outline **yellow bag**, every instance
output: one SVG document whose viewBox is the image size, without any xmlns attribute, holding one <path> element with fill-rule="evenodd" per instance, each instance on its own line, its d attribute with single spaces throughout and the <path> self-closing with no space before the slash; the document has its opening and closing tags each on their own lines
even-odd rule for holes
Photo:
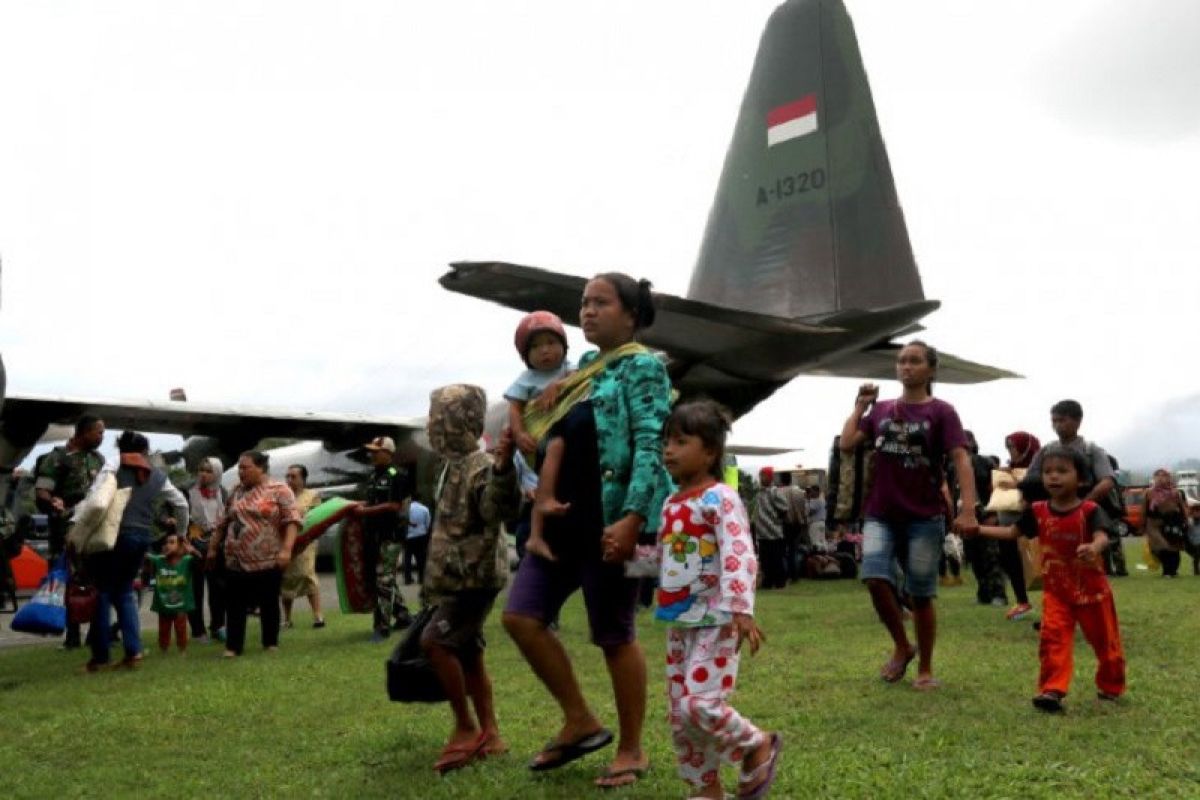
<svg viewBox="0 0 1200 800">
<path fill-rule="evenodd" d="M 1150 543 L 1150 536 L 1143 536 L 1143 547 L 1142 560 L 1144 565 L 1151 571 L 1156 571 L 1161 569 L 1161 564 L 1153 552 Z"/>
<path fill-rule="evenodd" d="M 991 472 L 992 494 L 984 511 L 995 513 L 1004 512 L 1019 513 L 1024 507 L 1022 495 L 1017 486 L 1026 474 L 1027 470 L 1023 468 L 1013 468 L 1009 470 L 996 469 Z"/>
<path fill-rule="evenodd" d="M 1039 540 L 1022 536 L 1017 540 L 1021 558 L 1024 578 L 1027 590 L 1040 590 L 1043 584 L 1042 573 L 1042 554 Z"/>
</svg>

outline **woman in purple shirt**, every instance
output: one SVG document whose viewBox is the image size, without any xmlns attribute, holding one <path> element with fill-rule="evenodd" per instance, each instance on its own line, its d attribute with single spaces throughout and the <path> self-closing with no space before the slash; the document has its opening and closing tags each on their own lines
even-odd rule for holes
<svg viewBox="0 0 1200 800">
<path fill-rule="evenodd" d="M 945 532 L 946 505 L 941 490 L 947 456 L 953 460 L 959 475 L 972 475 L 963 427 L 953 406 L 932 396 L 932 384 L 936 375 L 937 354 L 934 348 L 915 340 L 899 350 L 895 370 L 903 388 L 900 399 L 876 402 L 879 390 L 874 384 L 863 384 L 841 434 L 840 447 L 848 455 L 865 440 L 874 443 L 874 478 L 865 505 L 862 576 L 869 590 L 876 612 L 893 639 L 894 651 L 879 673 L 886 682 L 900 682 L 913 658 L 919 655 L 918 674 L 912 685 L 919 690 L 931 690 L 941 685 L 932 675 L 932 656 L 936 633 L 935 599 L 939 564 Z M 911 598 L 916 632 L 916 648 L 909 642 L 896 589 L 894 563 L 899 558 L 904 572 L 903 592 Z M 961 509 L 954 525 L 956 530 L 976 527 L 974 483 L 963 481 Z"/>
</svg>

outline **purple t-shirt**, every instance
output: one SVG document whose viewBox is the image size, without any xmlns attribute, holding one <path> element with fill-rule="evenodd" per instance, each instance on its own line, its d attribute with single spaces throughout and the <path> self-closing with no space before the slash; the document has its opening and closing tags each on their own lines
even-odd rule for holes
<svg viewBox="0 0 1200 800">
<path fill-rule="evenodd" d="M 959 418 L 953 406 L 935 397 L 926 403 L 911 404 L 896 400 L 878 401 L 866 417 L 860 420 L 859 427 L 875 445 L 873 484 L 864 509 L 866 516 L 894 522 L 905 522 L 943 515 L 946 509 L 940 490 L 944 475 L 943 463 L 947 454 L 956 447 L 966 447 L 967 441 Z"/>
</svg>

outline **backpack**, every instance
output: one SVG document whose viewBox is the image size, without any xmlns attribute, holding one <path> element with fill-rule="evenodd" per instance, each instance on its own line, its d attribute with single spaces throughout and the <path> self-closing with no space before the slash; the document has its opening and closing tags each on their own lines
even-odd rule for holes
<svg viewBox="0 0 1200 800">
<path fill-rule="evenodd" d="M 385 663 L 386 687 L 390 701 L 409 703 L 417 702 L 432 703 L 446 701 L 447 697 L 441 682 L 422 650 L 420 640 L 425 629 L 431 620 L 437 607 L 431 604 L 422 609 L 413 620 L 403 639 L 399 643 Z"/>
<path fill-rule="evenodd" d="M 1098 500 L 1098 504 L 1114 522 L 1118 522 L 1124 518 L 1127 511 L 1121 486 L 1116 474 L 1117 462 L 1112 456 L 1105 453 L 1113 470 L 1113 485 L 1109 492 Z M 1095 449 L 1093 444 L 1089 441 L 1086 446 L 1087 459 L 1090 465 L 1094 458 Z M 1095 485 L 1095 476 L 1088 476 L 1092 478 L 1089 485 Z"/>
</svg>

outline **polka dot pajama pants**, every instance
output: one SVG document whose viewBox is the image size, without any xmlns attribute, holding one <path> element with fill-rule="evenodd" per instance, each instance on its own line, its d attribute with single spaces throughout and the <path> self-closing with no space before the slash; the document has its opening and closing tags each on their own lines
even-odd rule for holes
<svg viewBox="0 0 1200 800">
<path fill-rule="evenodd" d="M 736 651 L 736 635 L 730 625 L 690 628 L 669 628 L 667 638 L 667 674 L 670 723 L 680 776 L 692 787 L 701 788 L 719 782 L 720 761 L 740 765 L 747 751 L 761 745 L 765 734 L 731 707 L 728 702 L 736 681 L 739 657 Z"/>
</svg>

